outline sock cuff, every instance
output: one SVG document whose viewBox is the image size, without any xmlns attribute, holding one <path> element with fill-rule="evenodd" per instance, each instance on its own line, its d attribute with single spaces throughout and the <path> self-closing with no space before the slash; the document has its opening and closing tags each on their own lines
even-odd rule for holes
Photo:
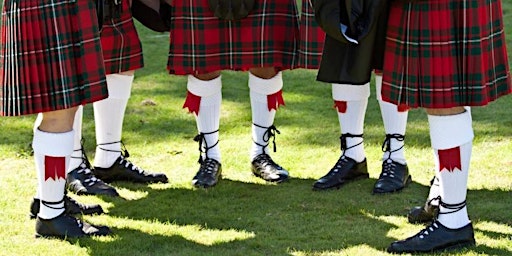
<svg viewBox="0 0 512 256">
<path fill-rule="evenodd" d="M 66 156 L 71 154 L 73 150 L 74 142 L 74 130 L 68 132 L 60 133 L 51 133 L 42 131 L 38 129 L 34 131 L 34 136 L 32 144 L 33 148 L 35 154 L 39 154 L 51 156 Z"/>
<path fill-rule="evenodd" d="M 370 84 L 368 83 L 361 85 L 338 84 L 332 83 L 332 96 L 335 101 L 356 101 L 363 100 L 369 98 L 370 94 Z"/>
<path fill-rule="evenodd" d="M 127 99 L 129 98 L 131 94 L 131 90 L 134 78 L 134 75 L 111 74 L 106 76 L 108 90 L 109 96 L 108 98 L 123 99 Z"/>
<path fill-rule="evenodd" d="M 265 95 L 269 95 L 274 94 L 281 90 L 283 86 L 282 73 L 283 72 L 278 72 L 275 76 L 269 79 L 266 79 L 260 78 L 254 75 L 250 72 L 249 73 L 249 78 L 248 85 L 250 89 L 251 92 L 254 92 Z"/>
<path fill-rule="evenodd" d="M 187 88 L 188 91 L 193 94 L 200 97 L 208 97 L 221 92 L 222 86 L 221 74 L 219 77 L 207 81 L 201 80 L 197 78 L 192 75 L 188 75 Z"/>
<path fill-rule="evenodd" d="M 450 149 L 467 143 L 473 140 L 474 137 L 471 114 L 468 110 L 462 113 L 454 115 L 442 116 L 428 115 L 428 118 L 430 129 L 431 144 L 434 149 Z"/>
</svg>

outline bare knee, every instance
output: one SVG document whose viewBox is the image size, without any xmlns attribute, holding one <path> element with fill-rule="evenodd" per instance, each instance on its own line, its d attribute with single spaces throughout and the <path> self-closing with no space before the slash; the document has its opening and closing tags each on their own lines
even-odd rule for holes
<svg viewBox="0 0 512 256">
<path fill-rule="evenodd" d="M 48 112 L 43 113 L 43 117 L 41 123 L 38 128 L 43 131 L 57 133 L 67 132 L 72 130 L 76 111 L 78 107 L 74 107 L 72 108 L 66 109 Z"/>
<path fill-rule="evenodd" d="M 274 77 L 278 73 L 275 67 L 264 67 L 260 68 L 253 68 L 249 69 L 249 72 L 255 76 L 264 79 L 270 79 Z"/>
<path fill-rule="evenodd" d="M 464 107 L 454 107 L 452 108 L 441 108 L 437 109 L 429 108 L 426 109 L 427 114 L 432 115 L 441 116 L 454 115 L 459 114 L 465 112 L 465 111 Z"/>
<path fill-rule="evenodd" d="M 200 80 L 205 81 L 213 80 L 221 75 L 221 71 L 216 71 L 212 72 L 203 74 L 196 74 L 193 76 Z"/>
</svg>

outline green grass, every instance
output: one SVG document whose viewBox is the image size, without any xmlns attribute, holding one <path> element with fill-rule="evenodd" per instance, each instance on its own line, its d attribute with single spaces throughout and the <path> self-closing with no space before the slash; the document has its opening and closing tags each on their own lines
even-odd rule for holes
<svg viewBox="0 0 512 256">
<path fill-rule="evenodd" d="M 140 32 L 144 44 L 146 67 L 137 72 L 131 99 L 126 114 L 123 139 L 130 152 L 132 161 L 145 169 L 166 173 L 170 179 L 170 184 L 141 185 L 114 183 L 122 198 L 70 195 L 82 202 L 101 204 L 108 213 L 100 216 L 85 216 L 88 222 L 112 226 L 115 236 L 67 241 L 34 238 L 34 221 L 28 218 L 29 203 L 35 193 L 37 181 L 29 146 L 34 116 L 0 119 L 0 255 L 386 255 L 385 250 L 389 243 L 416 233 L 423 226 L 407 224 L 405 215 L 411 206 L 423 204 L 428 192 L 429 181 L 433 174 L 433 162 L 426 116 L 422 110 L 412 110 L 409 115 L 406 145 L 406 155 L 414 182 L 401 193 L 382 196 L 371 196 L 371 189 L 380 172 L 381 145 L 384 133 L 379 109 L 372 90 L 365 123 L 365 147 L 369 163 L 370 179 L 349 184 L 338 190 L 326 192 L 312 192 L 311 184 L 330 169 L 339 156 L 339 128 L 336 114 L 332 107 L 330 87 L 315 81 L 315 71 L 297 70 L 284 72 L 286 106 L 278 112 L 275 124 L 282 133 L 277 138 L 277 152 L 272 155 L 275 160 L 290 171 L 293 178 L 290 182 L 278 185 L 269 185 L 251 176 L 248 153 L 250 146 L 250 110 L 246 73 L 224 72 L 220 143 L 223 156 L 223 180 L 212 190 L 195 190 L 189 182 L 197 170 L 197 144 L 192 140 L 196 132 L 195 119 L 182 109 L 185 93 L 185 77 L 169 76 L 165 70 L 168 35 L 152 33 L 142 28 Z M 444 255 L 512 255 L 512 116 L 510 112 L 512 97 L 505 97 L 487 106 L 473 109 L 475 136 L 468 191 L 468 209 L 476 231 L 477 247 Z M 92 160 L 95 143 L 92 107 L 86 106 L 83 127 L 86 149 Z M 503 0 L 508 39 L 509 53 L 512 45 L 512 3 Z"/>
</svg>

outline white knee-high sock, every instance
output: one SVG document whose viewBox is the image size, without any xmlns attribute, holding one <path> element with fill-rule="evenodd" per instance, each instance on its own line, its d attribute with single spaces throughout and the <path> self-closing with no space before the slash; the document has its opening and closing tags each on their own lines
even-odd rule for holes
<svg viewBox="0 0 512 256">
<path fill-rule="evenodd" d="M 277 107 L 269 109 L 268 102 L 268 96 L 276 93 L 282 90 L 283 85 L 282 74 L 281 72 L 277 73 L 274 77 L 267 79 L 260 78 L 249 72 L 249 78 L 248 85 L 250 89 L 250 96 L 252 115 L 252 137 L 253 143 L 250 152 L 250 157 L 251 161 L 257 156 L 263 153 L 269 154 L 269 149 L 268 144 L 270 143 L 268 134 L 266 133 L 269 127 L 273 126 Z"/>
<path fill-rule="evenodd" d="M 405 136 L 407 120 L 408 116 L 408 110 L 399 110 L 397 105 L 386 102 L 382 100 L 381 90 L 382 86 L 382 75 L 375 75 L 376 87 L 376 93 L 380 108 L 384 126 L 386 134 L 392 135 L 395 134 Z M 402 164 L 406 164 L 404 145 L 404 141 L 396 138 L 391 138 L 389 143 L 390 151 L 384 152 L 383 156 L 383 160 L 387 159 L 391 159 Z"/>
<path fill-rule="evenodd" d="M 439 206 L 439 200 L 437 199 L 440 195 L 440 190 L 439 171 L 438 173 L 437 171 L 437 169 L 430 188 L 428 197 L 427 201 L 429 201 L 431 205 Z M 466 110 L 467 111 L 471 119 L 471 108 L 469 107 L 465 107 Z M 436 164 L 438 164 L 438 163 L 437 159 L 438 159 L 436 156 Z"/>
<path fill-rule="evenodd" d="M 436 169 L 438 173 L 440 188 L 439 193 L 441 198 L 439 220 L 444 225 L 450 228 L 459 228 L 465 226 L 470 222 L 465 204 L 460 210 L 455 211 L 444 204 L 454 205 L 464 203 L 466 199 L 467 189 L 467 183 L 472 147 L 472 141 L 474 136 L 472 126 L 471 112 L 467 111 L 460 114 L 447 116 L 436 116 L 428 115 L 431 141 L 435 156 L 436 162 Z"/>
<path fill-rule="evenodd" d="M 134 77 L 133 75 L 110 74 L 106 76 L 109 95 L 109 98 L 93 103 L 95 121 L 96 137 L 96 141 L 97 145 L 94 166 L 105 168 L 111 167 L 121 154 L 121 142 L 123 123 L 126 107 L 131 94 L 131 90 Z"/>
<path fill-rule="evenodd" d="M 74 145 L 69 164 L 68 169 L 68 173 L 72 171 L 81 165 L 83 161 L 82 156 L 83 152 L 82 143 L 81 145 L 82 133 L 83 110 L 83 106 L 79 106 L 75 114 L 75 117 L 73 125 L 74 135 Z"/>
<path fill-rule="evenodd" d="M 83 151 L 81 143 L 82 137 L 82 128 L 83 110 L 83 106 L 79 106 L 76 111 L 73 125 L 74 137 L 74 145 L 70 160 L 69 161 L 67 173 L 71 172 L 73 170 L 79 166 L 83 161 L 82 157 Z M 42 121 L 43 116 L 42 113 L 39 113 L 34 123 L 34 133 L 35 133 Z"/>
<path fill-rule="evenodd" d="M 34 133 L 33 142 L 34 156 L 38 177 L 38 187 L 40 203 L 40 211 L 38 214 L 39 217 L 45 219 L 51 219 L 61 214 L 64 210 L 64 204 L 63 200 L 65 193 L 65 189 L 67 169 L 69 158 L 73 150 L 73 139 L 74 133 L 73 131 L 62 133 L 50 133 L 41 131 L 36 129 Z"/>
<path fill-rule="evenodd" d="M 220 107 L 221 109 L 222 95 L 222 83 L 221 76 L 208 81 L 201 80 L 191 75 L 188 76 L 187 88 L 189 92 L 197 96 L 201 96 L 199 110 L 196 116 L 195 114 L 198 133 L 204 134 L 203 147 L 203 152 L 207 150 L 206 154 L 203 158 L 207 157 L 221 162 L 221 155 L 219 143 Z"/>
<path fill-rule="evenodd" d="M 364 121 L 369 95 L 370 97 L 369 83 L 362 85 L 332 84 L 332 96 L 337 108 L 340 129 L 342 134 L 362 135 L 364 130 Z M 351 158 L 358 162 L 365 160 L 365 155 L 363 141 L 364 141 L 362 137 L 350 137 L 346 138 L 347 148 L 344 155 Z"/>
</svg>

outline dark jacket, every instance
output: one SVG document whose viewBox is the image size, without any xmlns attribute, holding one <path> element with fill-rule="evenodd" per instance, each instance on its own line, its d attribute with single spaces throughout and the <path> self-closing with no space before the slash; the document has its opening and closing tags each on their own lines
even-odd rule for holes
<svg viewBox="0 0 512 256">
<path fill-rule="evenodd" d="M 320 27 L 326 32 L 326 36 L 321 63 L 317 76 L 317 80 L 322 82 L 361 85 L 370 81 L 372 69 L 382 69 L 385 44 L 385 38 L 387 23 L 388 7 L 387 0 L 314 0 L 315 18 Z M 342 35 L 340 28 L 340 22 L 348 26 L 346 34 L 352 38 L 357 40 L 358 44 L 350 42 Z"/>
</svg>

